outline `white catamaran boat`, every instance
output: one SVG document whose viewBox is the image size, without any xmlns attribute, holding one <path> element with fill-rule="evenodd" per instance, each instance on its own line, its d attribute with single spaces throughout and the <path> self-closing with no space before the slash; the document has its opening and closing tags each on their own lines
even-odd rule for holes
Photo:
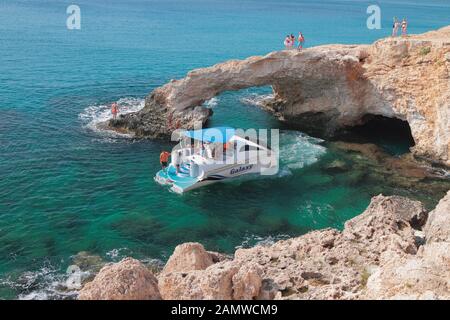
<svg viewBox="0 0 450 320">
<path fill-rule="evenodd" d="M 220 127 L 198 130 L 184 131 L 180 138 L 179 144 L 175 146 L 171 154 L 171 162 L 168 167 L 158 172 L 154 180 L 163 185 L 169 185 L 174 192 L 181 193 L 213 183 L 249 174 L 271 174 L 278 172 L 278 155 L 265 144 L 254 141 L 247 136 L 239 136 L 236 129 L 228 127 Z"/>
</svg>

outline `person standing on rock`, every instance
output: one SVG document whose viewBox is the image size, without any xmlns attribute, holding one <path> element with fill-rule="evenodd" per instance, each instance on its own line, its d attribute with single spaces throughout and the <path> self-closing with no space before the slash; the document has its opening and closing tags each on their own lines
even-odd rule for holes
<svg viewBox="0 0 450 320">
<path fill-rule="evenodd" d="M 392 37 L 397 37 L 400 24 L 397 18 L 398 17 L 394 17 L 393 28 Z"/>
<path fill-rule="evenodd" d="M 289 35 L 287 35 L 284 41 L 284 45 L 286 50 L 289 50 L 291 47 L 291 39 Z"/>
<path fill-rule="evenodd" d="M 115 101 L 111 106 L 111 112 L 114 120 L 115 120 L 119 111 L 119 108 L 117 103 Z"/>
<path fill-rule="evenodd" d="M 406 18 L 404 18 L 401 25 L 402 29 L 402 36 L 407 36 L 407 30 L 408 24 Z"/>
<path fill-rule="evenodd" d="M 299 31 L 298 41 L 299 45 L 298 43 L 298 49 L 301 50 L 303 49 L 303 47 L 305 40 L 304 36 L 301 31 L 300 33 Z"/>
</svg>

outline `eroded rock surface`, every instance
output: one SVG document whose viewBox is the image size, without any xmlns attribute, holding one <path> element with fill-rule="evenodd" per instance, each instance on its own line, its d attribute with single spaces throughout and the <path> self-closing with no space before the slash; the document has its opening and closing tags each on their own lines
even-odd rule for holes
<svg viewBox="0 0 450 320">
<path fill-rule="evenodd" d="M 185 272 L 195 270 L 203 270 L 213 264 L 213 259 L 212 255 L 207 252 L 201 244 L 197 243 L 184 243 L 176 247 L 174 252 L 169 259 L 162 272 L 163 273 L 167 273 L 181 271 Z"/>
<path fill-rule="evenodd" d="M 450 191 L 448 194 L 441 200 L 436 209 L 431 212 L 427 223 L 424 228 L 426 240 L 425 245 L 421 246 L 416 254 L 410 254 L 402 255 L 392 251 L 388 250 L 382 254 L 380 266 L 368 280 L 366 289 L 362 297 L 374 299 L 450 299 Z"/>
<path fill-rule="evenodd" d="M 430 218 L 420 202 L 397 196 L 377 196 L 373 198 L 368 208 L 360 215 L 348 221 L 343 231 L 328 229 L 310 232 L 300 237 L 279 241 L 271 245 L 237 250 L 231 259 L 216 253 L 209 253 L 199 243 L 188 243 L 177 247 L 165 268 L 157 277 L 158 284 L 151 273 L 135 260 L 127 259 L 115 265 L 104 267 L 93 281 L 80 292 L 80 299 L 135 299 L 158 298 L 160 294 L 163 299 L 313 299 L 450 299 L 450 197 L 449 193 L 430 214 Z"/>
<path fill-rule="evenodd" d="M 232 278 L 238 271 L 238 267 L 234 262 L 227 261 L 217 263 L 202 271 L 198 270 L 187 272 L 174 272 L 161 274 L 158 278 L 160 291 L 163 299 L 181 299 L 186 300 L 199 299 L 231 300 L 233 297 L 233 288 Z"/>
<path fill-rule="evenodd" d="M 127 258 L 115 264 L 104 266 L 96 276 L 93 281 L 86 284 L 79 293 L 79 300 L 157 300 L 161 298 L 156 277 L 139 261 L 131 258 Z"/>
<path fill-rule="evenodd" d="M 427 239 L 427 242 L 450 242 L 450 190 L 446 196 L 440 201 L 435 209 L 430 214 L 427 222 L 425 226 L 425 231 Z"/>
<path fill-rule="evenodd" d="M 450 62 L 448 58 L 450 51 L 450 26 L 436 31 L 407 37 L 382 39 L 371 45 L 328 45 L 315 47 L 300 51 L 293 50 L 273 52 L 265 56 L 258 56 L 239 61 L 234 60 L 189 72 L 185 78 L 173 81 L 155 90 L 147 97 L 145 106 L 140 112 L 123 116 L 109 123 L 110 127 L 131 132 L 143 137 L 157 137 L 168 136 L 176 128 L 191 128 L 197 123 L 204 123 L 213 113 L 202 105 L 205 101 L 225 91 L 265 85 L 272 85 L 275 98 L 265 106 L 281 119 L 305 128 L 323 128 L 331 136 L 336 129 L 361 124 L 365 115 L 379 115 L 406 120 L 409 124 L 416 144 L 412 152 L 418 155 L 450 166 Z"/>
<path fill-rule="evenodd" d="M 401 255 L 391 252 L 387 252 L 383 253 L 381 267 L 374 272 L 375 273 L 368 278 L 367 287 L 362 297 L 369 299 L 450 299 L 450 243 L 432 243 L 421 247 L 417 255 Z"/>
</svg>

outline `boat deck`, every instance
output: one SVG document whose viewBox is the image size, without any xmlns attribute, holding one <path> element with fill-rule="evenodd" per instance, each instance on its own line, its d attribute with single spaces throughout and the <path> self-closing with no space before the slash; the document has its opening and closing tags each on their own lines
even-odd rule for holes
<svg viewBox="0 0 450 320">
<path fill-rule="evenodd" d="M 160 170 L 156 175 L 155 179 L 161 184 L 172 185 L 172 190 L 176 192 L 181 193 L 189 189 L 193 186 L 199 181 L 198 178 L 194 178 L 189 176 L 189 170 L 188 166 L 182 166 L 178 175 L 174 166 L 170 164 L 166 170 Z"/>
</svg>

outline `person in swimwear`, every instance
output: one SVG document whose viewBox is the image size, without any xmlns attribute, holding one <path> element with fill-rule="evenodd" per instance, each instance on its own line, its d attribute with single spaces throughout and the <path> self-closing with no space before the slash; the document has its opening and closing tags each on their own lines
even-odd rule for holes
<svg viewBox="0 0 450 320">
<path fill-rule="evenodd" d="M 295 45 L 295 40 L 296 40 L 294 35 L 292 34 L 290 35 L 291 43 L 291 50 Z"/>
<path fill-rule="evenodd" d="M 202 157 L 205 157 L 206 155 L 206 150 L 204 142 L 202 140 L 201 144 L 200 153 Z"/>
<path fill-rule="evenodd" d="M 394 17 L 393 28 L 392 37 L 396 37 L 398 34 L 398 32 L 400 24 L 397 18 L 398 17 Z"/>
<path fill-rule="evenodd" d="M 284 45 L 286 50 L 289 50 L 291 46 L 291 40 L 289 35 L 287 35 L 284 41 Z"/>
<path fill-rule="evenodd" d="M 119 108 L 116 102 L 114 102 L 111 106 L 111 112 L 114 120 L 115 119 L 116 119 L 118 112 L 119 112 Z"/>
<path fill-rule="evenodd" d="M 227 153 L 229 150 L 229 146 L 228 141 L 227 143 L 223 143 L 222 154 L 223 160 L 226 160 Z"/>
<path fill-rule="evenodd" d="M 176 174 L 179 174 L 180 172 L 180 168 L 182 160 L 182 152 L 180 151 L 177 152 L 178 155 L 176 163 Z"/>
<path fill-rule="evenodd" d="M 305 40 L 304 36 L 301 31 L 300 33 L 299 31 L 298 41 L 299 45 L 298 43 L 298 49 L 301 50 L 303 49 L 303 47 Z"/>
<path fill-rule="evenodd" d="M 166 151 L 162 151 L 160 155 L 160 162 L 162 169 L 162 170 L 166 170 L 167 166 L 168 166 L 168 162 L 170 154 L 170 153 Z"/>
<path fill-rule="evenodd" d="M 408 24 L 406 18 L 404 18 L 401 24 L 402 30 L 402 36 L 407 36 L 407 30 Z"/>
</svg>

